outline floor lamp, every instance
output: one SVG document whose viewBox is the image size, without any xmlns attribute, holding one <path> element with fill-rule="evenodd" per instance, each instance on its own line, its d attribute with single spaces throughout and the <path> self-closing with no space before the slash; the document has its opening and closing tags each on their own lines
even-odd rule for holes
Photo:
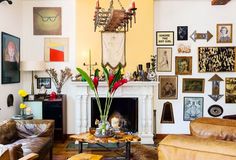
<svg viewBox="0 0 236 160">
<path fill-rule="evenodd" d="M 45 65 L 44 61 L 22 61 L 20 65 L 21 71 L 29 71 L 27 72 L 31 71 L 32 75 L 30 76 L 32 76 L 31 91 L 31 95 L 34 95 L 34 71 L 45 71 L 46 67 L 45 69 Z"/>
</svg>

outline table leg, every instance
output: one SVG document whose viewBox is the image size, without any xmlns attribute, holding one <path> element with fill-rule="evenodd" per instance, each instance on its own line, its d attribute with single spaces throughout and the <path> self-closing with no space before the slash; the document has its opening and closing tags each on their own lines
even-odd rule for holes
<svg viewBox="0 0 236 160">
<path fill-rule="evenodd" d="M 83 151 L 83 142 L 79 142 L 79 148 L 78 146 L 79 152 L 80 153 L 84 152 Z"/>
<path fill-rule="evenodd" d="M 131 143 L 130 142 L 126 142 L 126 160 L 130 160 L 130 147 Z"/>
</svg>

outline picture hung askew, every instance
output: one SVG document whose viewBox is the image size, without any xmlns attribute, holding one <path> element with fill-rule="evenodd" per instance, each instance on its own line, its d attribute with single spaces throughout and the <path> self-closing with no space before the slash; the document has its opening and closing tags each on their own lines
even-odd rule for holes
<svg viewBox="0 0 236 160">
<path fill-rule="evenodd" d="M 175 57 L 175 71 L 176 75 L 191 75 L 192 73 L 192 57 L 188 56 L 189 57 L 185 56 L 183 56 L 179 57 L 181 56 L 177 57 L 179 56 Z"/>
<path fill-rule="evenodd" d="M 232 31 L 232 24 L 217 24 L 217 43 L 232 43 L 232 34 L 233 36 Z"/>
<path fill-rule="evenodd" d="M 44 57 L 46 62 L 64 62 L 69 60 L 69 39 L 67 38 L 45 38 L 44 41 Z"/>
<path fill-rule="evenodd" d="M 205 81 L 205 79 L 197 78 L 183 78 L 182 92 L 185 93 L 204 93 Z"/>
<path fill-rule="evenodd" d="M 232 78 L 228 77 L 225 79 L 225 102 L 228 103 L 236 103 L 236 89 L 235 91 L 236 85 L 236 78 L 230 77 Z"/>
<path fill-rule="evenodd" d="M 1 33 L 2 47 L 2 76 L 1 80 L 2 84 L 17 83 L 21 82 L 20 81 L 20 38 L 17 37 L 4 32 Z"/>
<path fill-rule="evenodd" d="M 33 10 L 33 29 L 34 35 L 61 35 L 62 29 L 62 23 L 61 12 L 61 8 L 59 7 L 34 7 Z"/>
<path fill-rule="evenodd" d="M 184 109 L 183 120 L 185 121 L 189 121 L 193 120 L 197 118 L 203 117 L 203 103 L 204 105 L 203 101 L 204 101 L 203 97 L 184 97 Z"/>
<path fill-rule="evenodd" d="M 177 29 L 177 40 L 183 40 L 181 41 L 185 40 L 188 40 L 188 26 L 178 26 Z"/>
<path fill-rule="evenodd" d="M 159 76 L 159 83 L 160 81 L 159 85 L 158 90 L 159 99 L 177 99 L 178 95 L 178 77 L 176 76 Z"/>
<path fill-rule="evenodd" d="M 198 68 L 199 72 L 203 73 L 206 72 L 235 72 L 235 56 L 236 48 L 234 47 L 199 47 L 198 50 Z"/>
<path fill-rule="evenodd" d="M 156 45 L 159 46 L 173 46 L 174 44 L 174 32 L 172 31 L 157 31 L 156 34 Z"/>
<path fill-rule="evenodd" d="M 172 48 L 157 48 L 157 71 L 160 72 L 171 72 L 172 68 Z"/>
</svg>

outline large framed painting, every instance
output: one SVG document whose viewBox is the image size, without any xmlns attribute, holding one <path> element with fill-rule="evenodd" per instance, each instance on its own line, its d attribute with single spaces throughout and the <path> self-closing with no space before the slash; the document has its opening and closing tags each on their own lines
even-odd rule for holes
<svg viewBox="0 0 236 160">
<path fill-rule="evenodd" d="M 205 83 L 205 79 L 197 78 L 183 78 L 182 92 L 185 93 L 204 93 Z"/>
<path fill-rule="evenodd" d="M 175 71 L 176 75 L 191 75 L 192 73 L 192 57 L 188 56 L 176 56 L 175 59 Z"/>
<path fill-rule="evenodd" d="M 217 43 L 232 43 L 233 28 L 232 24 L 217 24 Z"/>
<path fill-rule="evenodd" d="M 197 118 L 203 117 L 203 112 L 204 98 L 202 97 L 184 97 L 184 107 L 183 120 L 185 121 L 189 121 L 193 120 Z"/>
<path fill-rule="evenodd" d="M 62 31 L 62 24 L 61 11 L 61 7 L 34 7 L 33 10 L 33 31 L 34 35 L 61 35 Z"/>
<path fill-rule="evenodd" d="M 157 31 L 156 34 L 156 45 L 159 46 L 173 46 L 174 44 L 174 32 L 172 31 Z"/>
<path fill-rule="evenodd" d="M 44 41 L 44 58 L 46 62 L 64 62 L 69 60 L 69 38 L 45 38 Z"/>
<path fill-rule="evenodd" d="M 159 85 L 158 90 L 159 99 L 177 99 L 178 97 L 178 77 L 176 76 L 159 76 L 159 81 L 160 81 Z"/>
<path fill-rule="evenodd" d="M 200 73 L 209 72 L 235 72 L 235 60 L 236 56 L 235 55 L 236 51 L 236 47 L 199 47 L 198 50 L 198 69 Z"/>
<path fill-rule="evenodd" d="M 17 37 L 4 32 L 1 33 L 2 43 L 1 45 L 2 49 L 2 74 L 1 83 L 4 84 L 15 83 L 19 83 L 20 81 L 20 38 Z"/>
<path fill-rule="evenodd" d="M 157 67 L 157 71 L 160 72 L 171 72 L 172 68 L 172 48 L 168 47 L 166 48 L 157 48 L 157 63 L 158 63 Z"/>
<path fill-rule="evenodd" d="M 236 103 L 236 89 L 235 91 L 236 85 L 236 77 L 232 78 L 227 77 L 225 80 L 225 102 L 228 103 Z"/>
</svg>

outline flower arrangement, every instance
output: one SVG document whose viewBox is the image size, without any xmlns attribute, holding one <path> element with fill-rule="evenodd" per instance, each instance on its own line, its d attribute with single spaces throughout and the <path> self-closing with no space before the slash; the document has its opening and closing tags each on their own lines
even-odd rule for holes
<svg viewBox="0 0 236 160">
<path fill-rule="evenodd" d="M 122 77 L 121 70 L 121 65 L 119 65 L 117 70 L 116 70 L 114 74 L 110 73 L 110 75 L 108 71 L 104 66 L 102 66 L 104 75 L 108 85 L 107 95 L 106 97 L 105 106 L 103 107 L 102 108 L 97 89 L 99 82 L 99 77 L 98 72 L 99 72 L 98 68 L 95 72 L 94 78 L 92 79 L 89 77 L 87 73 L 80 68 L 77 68 L 77 70 L 87 82 L 92 91 L 94 92 L 97 104 L 99 109 L 100 117 L 101 121 L 103 121 L 104 122 L 101 127 L 101 132 L 103 132 L 107 129 L 106 126 L 108 116 L 109 112 L 112 102 L 114 95 L 117 89 L 124 84 L 127 83 L 127 79 L 123 79 Z"/>
<path fill-rule="evenodd" d="M 21 102 L 19 106 L 19 107 L 21 111 L 22 112 L 20 112 L 22 116 L 25 114 L 25 110 L 27 107 L 25 103 L 24 105 L 23 99 L 29 94 L 24 90 L 22 89 L 18 91 L 18 94 L 21 98 Z"/>
<path fill-rule="evenodd" d="M 46 71 L 52 79 L 53 82 L 57 90 L 57 94 L 58 92 L 60 95 L 62 87 L 68 79 L 72 76 L 71 69 L 70 69 L 66 67 L 64 70 L 60 70 L 61 74 L 60 72 L 60 76 L 58 79 L 58 75 L 57 72 L 54 68 L 46 69 Z"/>
</svg>

